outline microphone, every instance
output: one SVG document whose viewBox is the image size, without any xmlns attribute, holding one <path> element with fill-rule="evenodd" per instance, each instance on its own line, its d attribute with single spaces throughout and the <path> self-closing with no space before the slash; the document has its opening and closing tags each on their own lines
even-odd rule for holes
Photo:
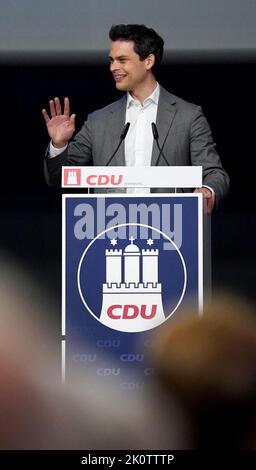
<svg viewBox="0 0 256 470">
<path fill-rule="evenodd" d="M 128 130 L 130 126 L 130 122 L 127 122 L 124 127 L 121 133 L 120 138 L 118 145 L 113 153 L 109 159 L 106 164 L 106 166 L 109 166 L 110 163 L 116 154 L 121 144 L 125 138 L 127 134 Z"/>
<path fill-rule="evenodd" d="M 167 166 L 171 166 L 170 165 L 165 156 L 162 150 L 162 148 L 160 148 L 159 141 L 159 136 L 157 128 L 155 123 L 153 122 L 151 123 L 153 136 L 155 141 L 156 141 L 159 152 L 159 154 L 155 165 L 156 167 L 161 155 L 165 161 L 167 165 Z"/>
</svg>

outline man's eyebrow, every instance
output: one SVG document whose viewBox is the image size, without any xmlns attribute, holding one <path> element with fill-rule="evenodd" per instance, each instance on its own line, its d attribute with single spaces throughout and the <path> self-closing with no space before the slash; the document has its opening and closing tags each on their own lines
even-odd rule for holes
<svg viewBox="0 0 256 470">
<path fill-rule="evenodd" d="M 116 56 L 116 60 L 127 59 L 128 57 L 129 56 L 122 55 L 117 57 Z M 109 56 L 110 61 L 111 60 L 114 60 L 112 56 Z"/>
</svg>

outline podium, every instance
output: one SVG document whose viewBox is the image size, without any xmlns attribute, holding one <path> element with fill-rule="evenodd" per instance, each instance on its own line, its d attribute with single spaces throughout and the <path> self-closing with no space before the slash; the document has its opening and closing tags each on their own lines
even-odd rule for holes
<svg viewBox="0 0 256 470">
<path fill-rule="evenodd" d="M 147 352 L 153 340 L 155 328 L 166 322 L 174 321 L 182 315 L 187 304 L 202 314 L 206 266 L 206 249 L 209 263 L 209 239 L 204 245 L 204 231 L 202 194 L 178 192 L 181 188 L 194 188 L 202 186 L 202 167 L 63 167 L 62 188 L 86 188 L 88 194 L 63 194 L 62 211 L 62 368 L 63 379 L 71 377 L 73 369 L 77 366 L 84 376 L 90 371 L 99 382 L 114 381 L 119 389 L 125 391 L 143 388 L 147 380 L 154 372 L 147 364 Z M 165 188 L 169 185 L 174 192 L 152 194 L 148 188 Z M 134 373 L 134 378 L 127 380 L 127 368 Z M 98 189 L 116 192 L 96 194 Z M 207 234 L 211 217 L 207 216 Z M 96 193 L 89 193 L 92 187 Z"/>
</svg>

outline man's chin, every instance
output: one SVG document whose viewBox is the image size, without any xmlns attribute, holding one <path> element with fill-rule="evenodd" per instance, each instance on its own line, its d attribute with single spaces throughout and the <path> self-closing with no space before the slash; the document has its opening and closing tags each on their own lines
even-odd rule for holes
<svg viewBox="0 0 256 470">
<path fill-rule="evenodd" d="M 121 82 L 116 82 L 116 88 L 121 91 L 128 91 L 128 88 L 126 84 Z"/>
</svg>

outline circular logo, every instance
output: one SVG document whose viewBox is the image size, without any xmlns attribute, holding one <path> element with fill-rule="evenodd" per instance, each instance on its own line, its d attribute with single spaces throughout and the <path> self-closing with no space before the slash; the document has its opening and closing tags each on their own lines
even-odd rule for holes
<svg viewBox="0 0 256 470">
<path fill-rule="evenodd" d="M 149 330 L 160 325 L 173 315 L 181 303 L 185 293 L 187 281 L 187 273 L 185 264 L 182 254 L 171 238 L 161 231 L 149 225 L 134 223 L 126 223 L 109 228 L 98 235 L 87 245 L 81 257 L 78 268 L 77 279 L 79 293 L 86 310 L 98 321 L 107 327 L 124 332 L 140 332 Z"/>
</svg>

